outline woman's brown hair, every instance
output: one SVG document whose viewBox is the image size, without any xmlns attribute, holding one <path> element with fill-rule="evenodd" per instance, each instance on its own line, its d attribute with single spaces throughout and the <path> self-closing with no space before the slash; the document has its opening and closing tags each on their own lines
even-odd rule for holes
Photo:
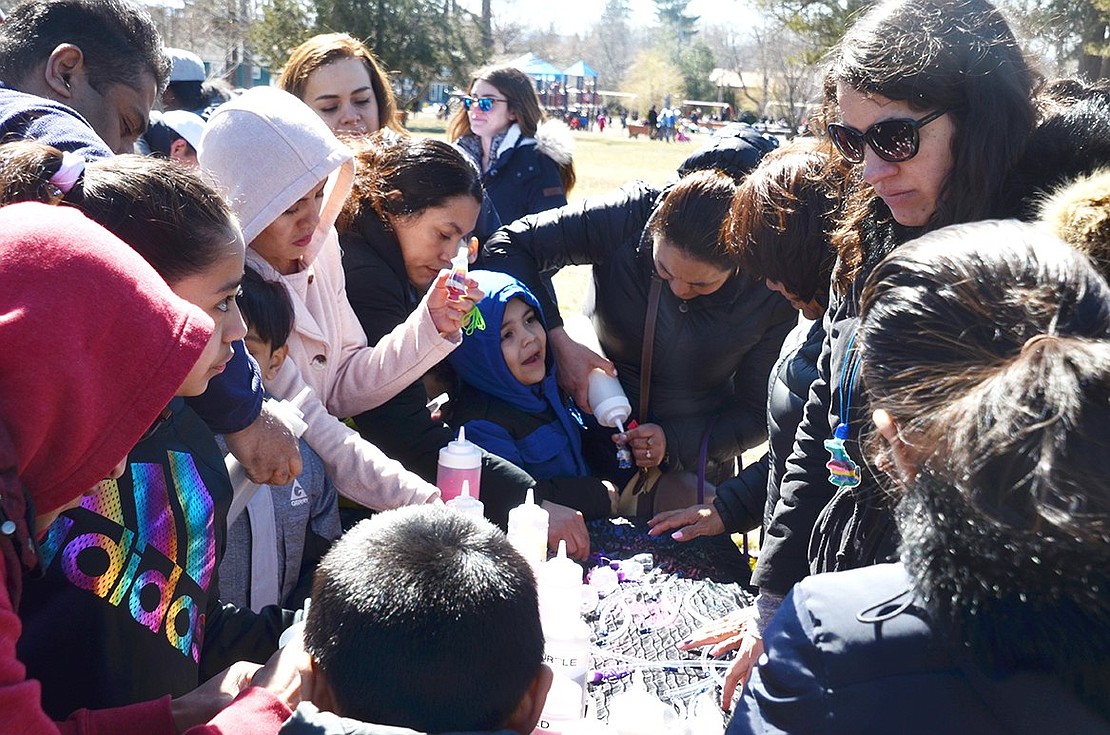
<svg viewBox="0 0 1110 735">
<path fill-rule="evenodd" d="M 303 100 L 308 80 L 312 73 L 329 64 L 355 57 L 363 62 L 369 75 L 379 111 L 379 118 L 383 126 L 399 133 L 405 133 L 399 118 L 397 105 L 388 76 L 382 68 L 379 61 L 365 44 L 346 33 L 317 34 L 293 50 L 282 71 L 278 84 L 280 88 Z"/>
</svg>

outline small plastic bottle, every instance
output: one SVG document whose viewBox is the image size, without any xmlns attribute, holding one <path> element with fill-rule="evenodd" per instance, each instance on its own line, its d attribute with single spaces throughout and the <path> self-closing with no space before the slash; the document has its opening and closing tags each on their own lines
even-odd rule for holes
<svg viewBox="0 0 1110 735">
<path fill-rule="evenodd" d="M 534 502 L 534 492 L 531 487 L 527 492 L 525 502 L 509 511 L 507 538 L 535 570 L 546 559 L 549 516 L 548 512 Z"/>
<path fill-rule="evenodd" d="M 465 427 L 460 427 L 457 439 L 451 441 L 439 451 L 436 484 L 440 491 L 442 500 L 446 502 L 460 495 L 464 482 L 468 482 L 472 497 L 480 500 L 480 485 L 482 461 L 482 450 L 475 444 L 465 439 Z"/>
<path fill-rule="evenodd" d="M 458 252 L 451 260 L 451 271 L 445 284 L 449 294 L 450 299 L 457 301 L 463 298 L 467 291 L 467 284 L 469 257 L 469 250 L 467 240 L 460 240 Z"/>
<path fill-rule="evenodd" d="M 240 462 L 229 452 L 225 457 L 225 465 L 233 491 L 232 501 L 229 507 L 226 519 L 228 529 L 243 511 L 253 495 L 260 486 L 251 482 Z M 265 398 L 265 404 L 270 411 L 283 421 L 298 439 L 304 434 L 309 425 L 303 421 L 304 413 L 299 409 L 311 392 L 311 387 L 305 386 L 294 398 L 278 400 L 273 398 Z"/>
<path fill-rule="evenodd" d="M 631 405 L 618 379 L 595 367 L 588 376 L 588 398 L 595 417 L 602 426 L 615 428 L 622 434 L 631 413 Z M 616 456 L 618 468 L 629 469 L 632 465 L 632 455 L 626 444 L 617 444 Z"/>
<path fill-rule="evenodd" d="M 456 497 L 451 499 L 446 502 L 447 507 L 459 512 L 479 519 L 484 518 L 484 504 L 480 501 L 470 495 L 469 488 L 469 480 L 463 480 L 461 494 Z"/>
</svg>

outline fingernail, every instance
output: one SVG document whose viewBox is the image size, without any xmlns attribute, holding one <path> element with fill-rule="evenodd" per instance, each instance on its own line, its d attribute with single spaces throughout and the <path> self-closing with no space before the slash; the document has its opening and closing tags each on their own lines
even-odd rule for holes
<svg viewBox="0 0 1110 735">
<path fill-rule="evenodd" d="M 681 541 L 683 538 L 683 534 L 681 531 L 677 531 L 671 535 L 672 539 L 676 540 L 677 541 Z"/>
</svg>

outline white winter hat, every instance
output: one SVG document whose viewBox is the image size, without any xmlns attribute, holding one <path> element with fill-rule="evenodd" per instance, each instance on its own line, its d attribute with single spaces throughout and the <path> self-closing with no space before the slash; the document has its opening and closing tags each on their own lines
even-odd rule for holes
<svg viewBox="0 0 1110 735">
<path fill-rule="evenodd" d="M 169 82 L 203 82 L 207 78 L 203 62 L 199 56 L 192 52 L 182 49 L 166 47 L 165 52 L 170 59 L 172 64 Z"/>
<path fill-rule="evenodd" d="M 163 124 L 185 139 L 199 153 L 201 140 L 205 127 L 205 121 L 197 114 L 183 110 L 165 111 L 162 115 Z"/>
</svg>

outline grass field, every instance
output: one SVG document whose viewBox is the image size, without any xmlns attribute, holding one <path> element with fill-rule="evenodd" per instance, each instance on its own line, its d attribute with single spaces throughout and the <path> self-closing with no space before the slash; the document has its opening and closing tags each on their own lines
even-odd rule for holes
<svg viewBox="0 0 1110 735">
<path fill-rule="evenodd" d="M 651 140 L 643 136 L 631 140 L 618 123 L 616 127 L 609 126 L 604 133 L 585 131 L 573 131 L 574 145 L 574 160 L 577 182 L 569 197 L 571 201 L 610 192 L 624 184 L 638 179 L 661 185 L 673 178 L 676 170 L 683 160 L 703 144 L 704 139 L 695 138 L 689 143 L 667 143 Z M 566 318 L 580 314 L 589 279 L 589 266 L 572 266 L 562 270 L 554 279 L 562 313 Z M 406 128 L 415 133 L 445 139 L 445 121 L 436 119 L 432 114 L 420 113 L 409 117 Z"/>
</svg>

